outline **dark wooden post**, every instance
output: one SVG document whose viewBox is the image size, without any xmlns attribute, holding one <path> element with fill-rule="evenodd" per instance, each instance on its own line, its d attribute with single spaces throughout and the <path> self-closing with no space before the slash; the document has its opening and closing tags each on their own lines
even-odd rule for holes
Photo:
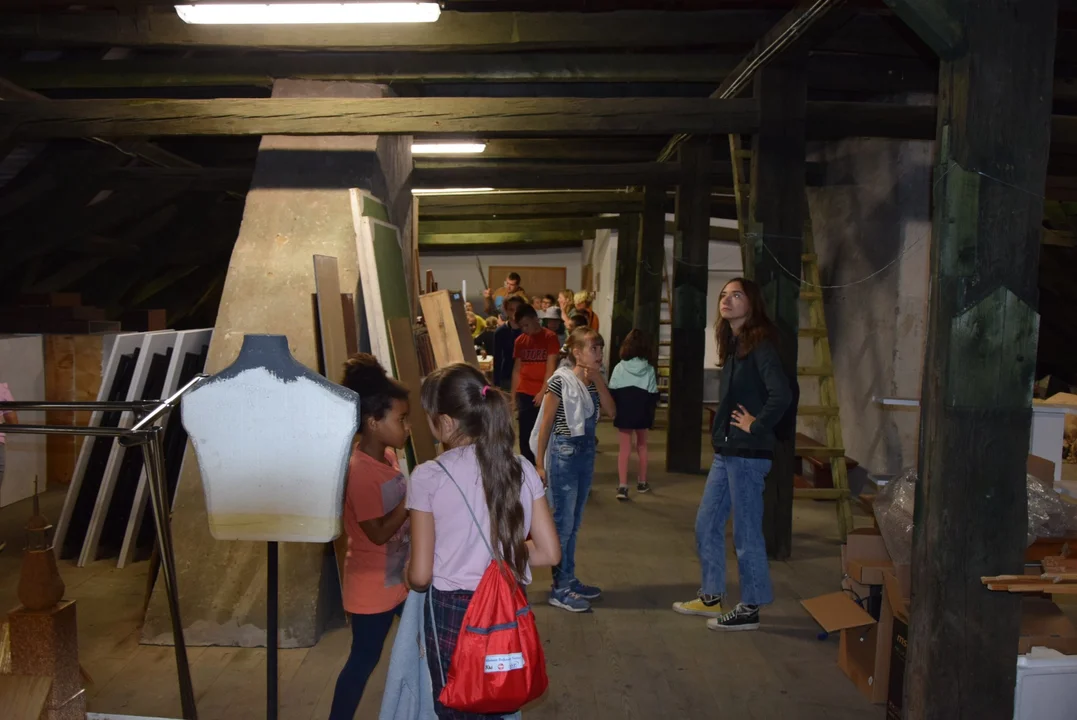
<svg viewBox="0 0 1077 720">
<path fill-rule="evenodd" d="M 618 230 L 616 264 L 614 271 L 614 297 L 611 324 L 606 337 L 608 357 L 607 367 L 610 374 L 618 361 L 620 345 L 633 327 L 634 311 L 636 304 L 636 269 L 639 265 L 640 245 L 640 215 L 636 213 L 621 214 Z"/>
<path fill-rule="evenodd" d="M 663 272 L 665 248 L 665 227 L 664 188 L 649 185 L 645 187 L 640 246 L 639 263 L 636 269 L 636 302 L 633 325 L 646 335 L 652 346 L 652 363 L 657 361 L 661 330 L 661 302 L 663 295 Z"/>
<path fill-rule="evenodd" d="M 971 0 L 934 3 L 904 2 L 907 11 L 927 11 L 948 29 L 932 33 L 937 40 L 961 30 L 955 46 L 943 49 L 939 83 L 937 161 L 934 189 L 929 326 L 923 381 L 913 560 L 913 598 L 906 686 L 907 717 L 913 720 L 928 718 L 1012 718 L 1021 596 L 986 590 L 980 576 L 1022 573 L 1026 539 L 1026 470 L 1038 328 L 1037 289 L 1043 199 L 1048 155 L 1057 11 L 1055 0 Z"/>
<path fill-rule="evenodd" d="M 709 236 L 710 181 L 706 169 L 710 164 L 712 151 L 709 139 L 690 138 L 679 148 L 678 153 L 682 168 L 682 180 L 676 195 L 676 234 L 674 239 L 670 396 L 666 465 L 667 471 L 698 473 L 700 468 L 703 426 L 703 370 L 706 333 Z"/>
<path fill-rule="evenodd" d="M 805 160 L 806 58 L 804 52 L 789 51 L 759 71 L 755 78 L 754 93 L 760 104 L 760 129 L 754 142 L 755 183 L 750 192 L 751 219 L 749 233 L 754 245 L 753 262 L 754 278 L 760 285 L 766 302 L 768 314 L 777 325 L 779 332 L 779 351 L 785 369 L 792 382 L 796 378 L 799 320 L 799 292 L 805 209 Z M 789 558 L 791 550 L 794 459 L 794 440 L 790 439 L 778 443 L 764 493 L 764 530 L 769 556 L 778 559 Z"/>
</svg>

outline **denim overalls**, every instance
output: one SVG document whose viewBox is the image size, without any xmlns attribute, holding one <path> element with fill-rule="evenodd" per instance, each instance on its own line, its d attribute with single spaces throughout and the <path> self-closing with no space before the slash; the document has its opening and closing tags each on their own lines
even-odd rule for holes
<svg viewBox="0 0 1077 720">
<path fill-rule="evenodd" d="M 561 562 L 552 568 L 554 589 L 568 587 L 575 578 L 575 550 L 577 534 L 581 523 L 583 511 L 592 483 L 596 450 L 595 443 L 596 429 L 600 408 L 598 400 L 591 394 L 595 404 L 595 412 L 585 420 L 585 433 L 576 437 L 553 434 L 550 440 L 547 461 L 548 498 L 552 506 L 554 522 L 561 542 Z"/>
</svg>

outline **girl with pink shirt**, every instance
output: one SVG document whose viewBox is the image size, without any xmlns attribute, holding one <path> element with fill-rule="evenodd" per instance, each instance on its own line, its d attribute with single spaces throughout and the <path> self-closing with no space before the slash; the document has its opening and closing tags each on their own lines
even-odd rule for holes
<svg viewBox="0 0 1077 720">
<path fill-rule="evenodd" d="M 407 578 L 412 589 L 427 592 L 427 602 L 436 622 L 426 624 L 426 656 L 432 682 L 435 707 L 438 719 L 469 720 L 488 717 L 445 708 L 437 699 L 443 687 L 442 666 L 447 676 L 463 619 L 474 592 L 491 560 L 489 546 L 524 587 L 531 582 L 531 566 L 551 566 L 560 561 L 560 545 L 538 473 L 530 463 L 515 454 L 511 405 L 505 393 L 490 385 L 479 371 L 463 362 L 436 370 L 422 383 L 421 400 L 433 432 L 444 450 L 437 460 L 420 464 L 411 475 L 407 498 L 411 527 L 411 549 Z M 488 543 L 480 536 L 477 525 L 490 528 Z"/>
</svg>

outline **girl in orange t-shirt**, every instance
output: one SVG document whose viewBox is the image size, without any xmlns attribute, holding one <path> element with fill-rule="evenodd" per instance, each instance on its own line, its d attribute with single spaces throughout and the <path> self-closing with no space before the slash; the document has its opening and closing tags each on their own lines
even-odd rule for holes
<svg viewBox="0 0 1077 720">
<path fill-rule="evenodd" d="M 406 482 L 398 466 L 394 449 L 403 447 L 410 433 L 408 391 L 403 385 L 388 376 L 372 355 L 359 352 L 347 361 L 342 384 L 359 394 L 360 429 L 350 462 L 346 491 L 343 522 L 348 544 L 342 581 L 345 610 L 349 613 L 353 637 L 349 656 L 338 677 L 329 720 L 353 720 L 366 684 L 378 662 L 394 616 L 399 616 L 408 592 L 403 580 L 404 568 L 409 552 L 408 514 L 405 502 Z"/>
</svg>

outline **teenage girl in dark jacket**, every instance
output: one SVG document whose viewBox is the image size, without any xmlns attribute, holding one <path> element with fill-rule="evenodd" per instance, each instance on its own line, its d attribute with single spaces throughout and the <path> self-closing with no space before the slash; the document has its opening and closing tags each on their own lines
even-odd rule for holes
<svg viewBox="0 0 1077 720">
<path fill-rule="evenodd" d="M 710 617 L 708 628 L 716 630 L 753 630 L 759 627 L 758 607 L 774 601 L 762 528 L 764 480 L 770 468 L 775 440 L 774 429 L 793 399 L 789 382 L 783 370 L 776 346 L 776 329 L 766 315 L 764 301 L 757 283 L 739 277 L 728 282 L 721 291 L 716 331 L 721 375 L 721 397 L 711 436 L 715 454 L 696 519 L 696 541 L 702 569 L 702 586 L 695 600 L 674 604 L 674 610 L 682 614 Z M 724 614 L 721 607 L 725 589 L 725 526 L 731 509 L 734 514 L 734 542 L 737 553 L 741 590 L 741 602 Z"/>
</svg>

